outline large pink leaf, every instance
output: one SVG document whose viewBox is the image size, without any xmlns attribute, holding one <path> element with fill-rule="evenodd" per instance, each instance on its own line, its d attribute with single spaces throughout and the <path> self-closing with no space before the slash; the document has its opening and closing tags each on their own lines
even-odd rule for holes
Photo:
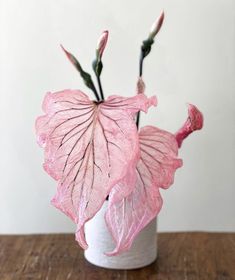
<svg viewBox="0 0 235 280">
<path fill-rule="evenodd" d="M 112 252 L 108 252 L 107 255 L 116 255 L 127 250 L 131 247 L 133 241 L 137 235 L 148 223 L 154 219 L 160 210 L 162 205 L 162 199 L 158 188 L 167 188 L 173 183 L 175 170 L 182 166 L 182 160 L 177 158 L 178 150 L 178 146 L 175 137 L 170 133 L 152 126 L 146 126 L 140 130 L 139 136 L 141 155 L 135 171 L 137 176 L 136 186 L 128 185 L 129 179 L 127 174 L 125 179 L 114 187 L 111 192 L 109 199 L 109 206 L 106 215 L 106 222 L 116 244 L 116 248 Z"/>
<path fill-rule="evenodd" d="M 77 90 L 67 90 L 59 92 L 53 93 L 48 93 L 45 98 L 43 105 L 45 115 L 38 118 L 36 122 L 36 128 L 39 144 L 45 148 L 45 159 L 44 168 L 58 183 L 57 193 L 52 200 L 53 205 L 57 207 L 72 219 L 77 225 L 76 239 L 83 248 L 87 248 L 84 233 L 84 224 L 95 215 L 102 205 L 105 199 L 110 192 L 111 188 L 121 180 L 131 168 L 134 168 L 139 156 L 139 147 L 137 130 L 133 118 L 138 110 L 146 111 L 150 105 L 156 103 L 154 98 L 149 99 L 143 95 L 137 95 L 130 98 L 126 98 L 118 96 L 110 96 L 106 101 L 98 103 L 90 100 L 85 94 Z M 134 178 L 130 179 L 134 182 Z"/>
<path fill-rule="evenodd" d="M 195 105 L 189 104 L 188 105 L 188 117 L 182 127 L 176 132 L 175 136 L 179 147 L 181 147 L 182 144 L 185 138 L 186 138 L 194 131 L 202 129 L 203 125 L 203 116 L 202 114 Z"/>
</svg>

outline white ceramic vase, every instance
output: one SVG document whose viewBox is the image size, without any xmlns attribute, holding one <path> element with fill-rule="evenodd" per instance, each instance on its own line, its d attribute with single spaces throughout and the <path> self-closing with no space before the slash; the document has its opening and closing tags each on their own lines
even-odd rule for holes
<svg viewBox="0 0 235 280">
<path fill-rule="evenodd" d="M 86 260 L 95 265 L 101 267 L 113 269 L 134 269 L 143 267 L 148 265 L 155 261 L 157 256 L 156 228 L 156 219 L 153 220 L 146 228 L 141 231 L 135 240 L 130 250 L 121 254 L 117 256 L 106 256 L 103 252 L 108 252 L 115 248 L 114 243 L 112 238 L 105 224 L 104 215 L 106 211 L 108 202 L 106 201 L 100 210 L 93 219 L 87 222 L 85 229 L 86 238 L 89 245 L 89 247 L 84 253 Z"/>
</svg>

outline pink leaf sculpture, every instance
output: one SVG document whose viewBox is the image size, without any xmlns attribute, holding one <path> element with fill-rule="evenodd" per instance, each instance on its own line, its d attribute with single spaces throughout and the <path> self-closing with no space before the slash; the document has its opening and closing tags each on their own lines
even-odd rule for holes
<svg viewBox="0 0 235 280">
<path fill-rule="evenodd" d="M 134 120 L 134 115 L 140 110 L 146 111 L 150 105 L 154 105 L 156 101 L 154 97 L 148 98 L 144 95 L 137 95 L 130 98 L 126 98 L 118 96 L 110 96 L 106 101 L 100 102 L 91 101 L 85 94 L 78 90 L 65 90 L 53 93 L 48 93 L 45 98 L 43 104 L 44 115 L 38 118 L 36 122 L 36 130 L 39 144 L 45 149 L 45 159 L 44 168 L 58 183 L 57 193 L 52 200 L 52 204 L 63 212 L 68 216 L 77 224 L 76 239 L 85 250 L 88 246 L 85 239 L 84 230 L 85 223 L 94 216 L 101 206 L 114 185 L 118 183 L 129 171 L 132 176 L 129 181 L 135 183 L 135 173 L 130 170 L 134 169 L 139 157 L 139 146 L 137 129 Z"/>
<path fill-rule="evenodd" d="M 194 131 L 202 129 L 203 125 L 203 116 L 202 114 L 195 105 L 189 104 L 188 105 L 188 117 L 186 121 L 182 127 L 176 132 L 175 137 L 177 141 L 179 147 L 181 147 L 183 140 L 186 138 Z"/>
<path fill-rule="evenodd" d="M 182 160 L 177 157 L 178 151 L 178 146 L 174 135 L 168 132 L 152 126 L 146 126 L 140 130 L 139 135 L 140 149 L 141 155 L 135 170 L 137 178 L 135 187 L 128 184 L 131 174 L 127 174 L 127 178 L 115 186 L 112 190 L 109 197 L 109 205 L 106 214 L 106 223 L 108 228 L 111 233 L 116 244 L 116 248 L 111 252 L 105 253 L 111 256 L 116 255 L 127 250 L 131 247 L 133 241 L 139 232 L 150 222 L 154 219 L 159 212 L 162 206 L 162 199 L 158 188 L 167 188 L 173 183 L 175 170 L 182 166 Z"/>
</svg>

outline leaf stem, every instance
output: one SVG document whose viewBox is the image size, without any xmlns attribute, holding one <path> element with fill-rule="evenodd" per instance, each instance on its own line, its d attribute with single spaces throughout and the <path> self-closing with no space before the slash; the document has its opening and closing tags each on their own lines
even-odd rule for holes
<svg viewBox="0 0 235 280">
<path fill-rule="evenodd" d="M 104 100 L 104 96 L 101 82 L 100 76 L 97 75 L 97 77 L 96 75 L 97 79 L 99 90 L 101 96 L 101 100 Z"/>
<path fill-rule="evenodd" d="M 151 51 L 152 46 L 154 43 L 154 37 L 157 35 L 161 28 L 164 20 L 164 13 L 163 10 L 159 18 L 154 23 L 151 29 L 151 31 L 147 39 L 143 41 L 141 47 L 141 51 L 139 61 L 139 78 L 141 78 L 143 74 L 143 63 L 144 59 Z M 137 131 L 139 127 L 140 115 L 140 110 L 137 114 L 136 123 L 137 129 Z"/>
<path fill-rule="evenodd" d="M 100 98 L 96 89 L 94 85 L 93 92 L 98 102 L 99 100 L 100 102 Z"/>
<path fill-rule="evenodd" d="M 94 71 L 96 76 L 99 89 L 100 97 L 101 95 L 101 100 L 104 100 L 104 96 L 102 86 L 100 77 L 103 67 L 102 60 L 101 62 L 100 58 L 97 58 L 93 61 L 92 66 L 92 67 Z"/>
<path fill-rule="evenodd" d="M 143 73 L 143 67 L 144 55 L 142 49 L 141 50 L 139 62 L 139 77 L 142 77 Z M 140 110 L 137 114 L 136 121 L 137 130 L 139 129 L 140 115 Z"/>
<path fill-rule="evenodd" d="M 142 77 L 143 71 L 143 62 L 144 58 L 142 50 L 141 52 L 139 62 L 139 77 Z"/>
</svg>

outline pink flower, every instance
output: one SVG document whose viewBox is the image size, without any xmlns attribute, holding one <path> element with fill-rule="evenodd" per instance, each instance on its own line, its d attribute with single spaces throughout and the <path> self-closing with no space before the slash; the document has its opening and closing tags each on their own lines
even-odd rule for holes
<svg viewBox="0 0 235 280">
<path fill-rule="evenodd" d="M 100 60 L 102 56 L 107 43 L 108 39 L 109 32 L 107 30 L 103 32 L 98 41 L 97 46 L 97 55 Z"/>
<path fill-rule="evenodd" d="M 154 39 L 154 38 L 160 30 L 164 20 L 164 12 L 163 10 L 160 16 L 153 24 L 150 30 L 150 35 L 148 36 L 152 39 Z"/>
<path fill-rule="evenodd" d="M 183 140 L 194 131 L 199 130 L 203 127 L 203 116 L 202 114 L 195 105 L 189 104 L 188 105 L 188 117 L 186 121 L 182 127 L 176 132 L 175 137 L 178 143 L 178 146 L 181 147 Z"/>
</svg>

